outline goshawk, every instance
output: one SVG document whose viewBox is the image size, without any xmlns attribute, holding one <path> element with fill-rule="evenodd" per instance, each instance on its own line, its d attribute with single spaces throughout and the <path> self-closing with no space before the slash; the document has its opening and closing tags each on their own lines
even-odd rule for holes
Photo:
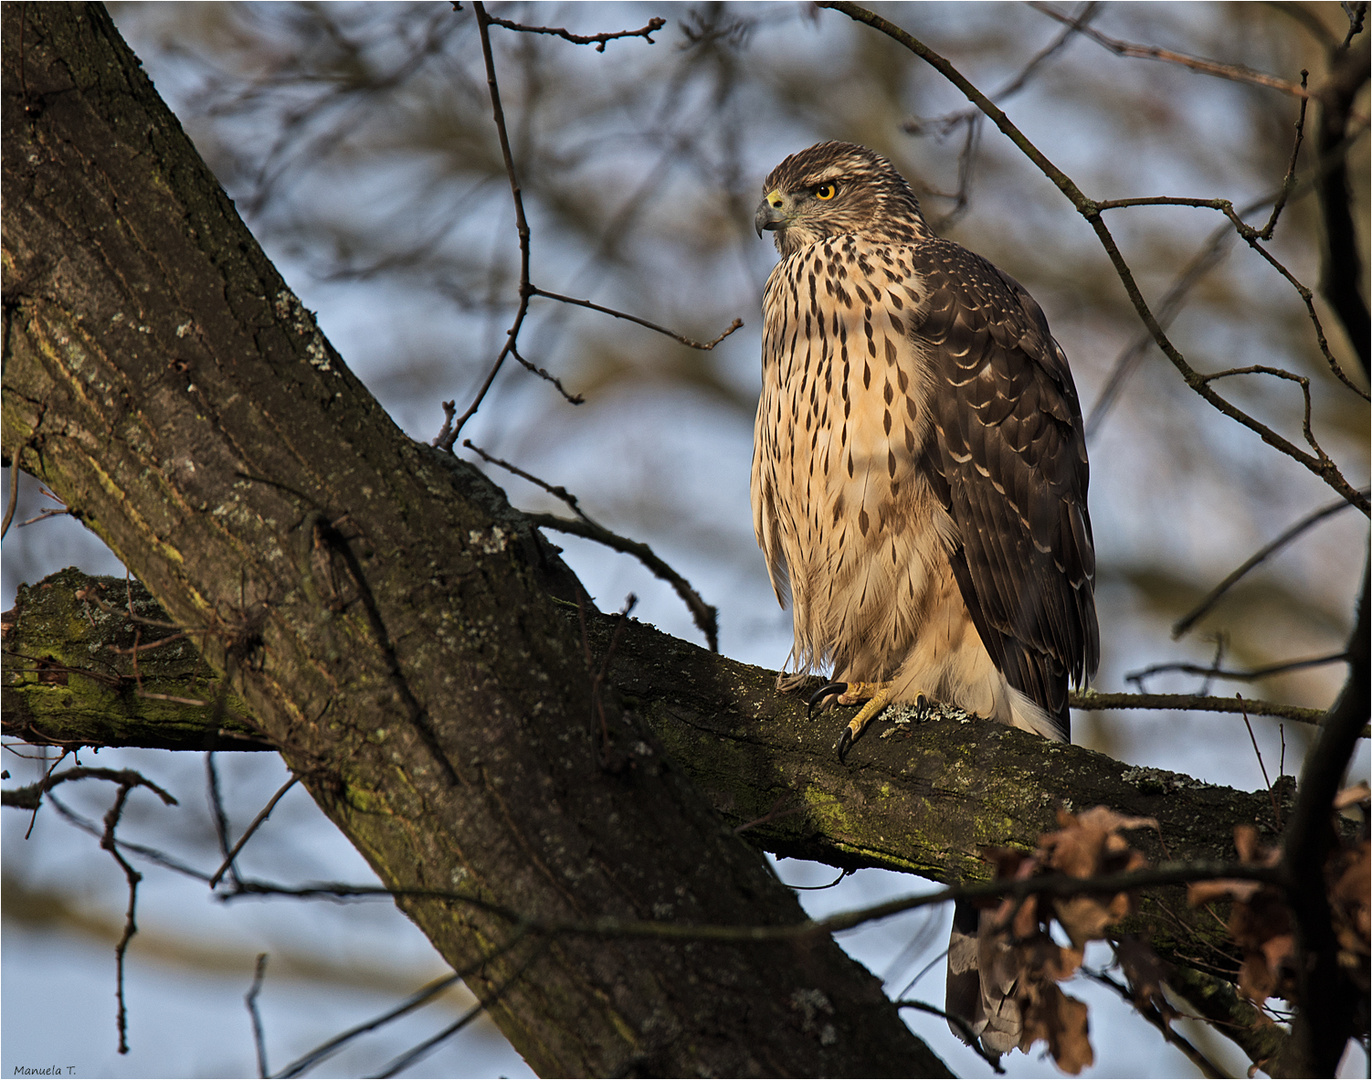
<svg viewBox="0 0 1372 1080">
<path fill-rule="evenodd" d="M 754 525 L 779 600 L 794 610 L 793 660 L 800 676 L 829 667 L 841 703 L 867 702 L 839 737 L 841 758 L 872 717 L 892 702 L 939 701 L 1055 740 L 1069 738 L 1068 684 L 1088 681 L 1098 665 L 1099 641 L 1093 595 L 1094 553 L 1087 504 L 1088 466 L 1079 404 L 1065 355 L 1051 334 L 1041 308 L 1017 282 L 971 251 L 931 233 L 909 184 L 888 161 L 862 146 L 826 141 L 786 158 L 766 179 L 755 227 L 773 232 L 780 257 L 764 292 L 763 386 L 757 414 L 751 484 Z M 1022 1027 L 1011 989 L 995 974 L 994 951 L 978 947 L 976 911 L 958 908 L 949 958 L 948 1007 L 993 1051 L 1018 1045 Z"/>
</svg>

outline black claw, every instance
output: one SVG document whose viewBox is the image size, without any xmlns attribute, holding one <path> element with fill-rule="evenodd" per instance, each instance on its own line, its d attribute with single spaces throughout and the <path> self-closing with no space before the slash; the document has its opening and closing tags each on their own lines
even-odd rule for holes
<svg viewBox="0 0 1372 1080">
<path fill-rule="evenodd" d="M 807 709 L 807 718 L 813 718 L 813 714 L 816 708 L 826 697 L 842 695 L 847 689 L 847 684 L 843 682 L 830 682 L 821 687 L 810 697 Z"/>
<path fill-rule="evenodd" d="M 837 744 L 837 753 L 840 764 L 844 764 L 846 754 L 855 741 L 850 727 L 844 726 Z"/>
</svg>

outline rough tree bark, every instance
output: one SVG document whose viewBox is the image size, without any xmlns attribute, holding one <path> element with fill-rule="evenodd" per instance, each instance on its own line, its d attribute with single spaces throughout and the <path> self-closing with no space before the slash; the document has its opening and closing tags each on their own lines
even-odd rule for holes
<svg viewBox="0 0 1372 1080">
<path fill-rule="evenodd" d="M 600 918 L 769 926 L 800 922 L 804 913 L 756 852 L 724 826 L 636 717 L 609 692 L 594 694 L 581 644 L 546 587 L 566 574 L 493 517 L 471 470 L 407 440 L 350 373 L 262 253 L 99 6 L 9 4 L 3 9 L 4 445 L 6 459 L 48 483 L 149 588 L 177 624 L 199 631 L 202 655 L 230 682 L 261 730 L 389 887 L 413 891 L 397 900 L 474 990 L 533 1069 L 559 1075 L 947 1075 L 942 1063 L 905 1027 L 878 982 L 828 939 L 732 946 L 619 936 L 522 935 L 503 911 L 546 922 L 589 924 Z"/>
</svg>

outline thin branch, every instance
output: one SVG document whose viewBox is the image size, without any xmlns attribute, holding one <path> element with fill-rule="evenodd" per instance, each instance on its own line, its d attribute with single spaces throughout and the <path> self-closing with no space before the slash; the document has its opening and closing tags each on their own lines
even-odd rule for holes
<svg viewBox="0 0 1372 1080">
<path fill-rule="evenodd" d="M 1159 324 L 1165 329 L 1171 325 L 1186 297 L 1204 275 L 1226 254 L 1225 244 L 1234 235 L 1230 224 L 1216 229 L 1176 277 L 1158 304 L 1157 316 Z M 1088 439 L 1096 434 L 1121 393 L 1125 383 L 1154 340 L 1146 328 L 1116 359 L 1110 374 L 1086 421 L 1086 431 Z M 1272 208 L 1267 222 L 1259 234 L 1261 239 L 1270 239 L 1288 198 L 1298 186 L 1295 171 L 1303 136 L 1307 101 L 1302 100 L 1296 125 L 1293 149 L 1281 187 L 1275 195 L 1250 202 L 1240 213 L 1243 218 L 1271 202 Z M 1346 384 L 1350 385 L 1324 343 L 1325 358 Z"/>
<path fill-rule="evenodd" d="M 561 485 L 552 485 L 538 477 L 505 460 L 492 455 L 468 439 L 463 442 L 464 447 L 474 452 L 489 464 L 495 465 L 535 485 L 563 502 L 582 520 L 588 523 L 592 523 L 590 518 L 580 509 L 579 499 Z"/>
<path fill-rule="evenodd" d="M 61 504 L 59 508 L 42 510 L 38 514 L 19 523 L 19 527 L 25 527 L 50 518 L 66 515 L 70 513 L 69 507 L 53 492 L 47 486 L 40 487 L 41 494 Z"/>
<path fill-rule="evenodd" d="M 207 881 L 209 875 L 158 850 L 141 844 L 116 839 L 116 845 L 122 851 L 131 852 L 173 871 L 200 881 Z M 78 828 L 98 839 L 103 836 L 102 828 L 74 811 L 61 802 L 55 795 L 50 795 L 48 801 L 57 812 Z"/>
<path fill-rule="evenodd" d="M 127 1013 L 125 994 L 125 961 L 128 947 L 137 930 L 136 916 L 138 887 L 143 876 L 125 859 L 120 850 L 121 844 L 116 837 L 116 830 L 130 793 L 137 788 L 144 787 L 156 793 L 165 805 L 176 805 L 177 801 L 172 795 L 134 770 L 116 770 L 78 767 L 60 773 L 51 773 L 36 785 L 4 793 L 5 805 L 29 805 L 30 798 L 35 809 L 43 794 L 60 783 L 89 778 L 108 780 L 120 784 L 115 799 L 103 821 L 103 829 L 87 822 L 88 830 L 100 838 L 100 847 L 109 852 L 124 874 L 128 887 L 128 902 L 123 931 L 116 947 L 116 983 L 118 1051 L 121 1055 L 129 1052 Z M 55 797 L 49 800 L 60 811 L 71 816 Z"/>
<path fill-rule="evenodd" d="M 606 44 L 612 40 L 634 37 L 642 37 L 650 44 L 654 44 L 651 35 L 666 25 L 666 20 L 655 16 L 643 27 L 637 30 L 609 32 L 586 36 L 576 35 L 563 28 L 539 27 L 526 25 L 491 16 L 487 22 L 513 31 L 556 36 L 578 45 L 595 44 L 597 52 L 604 52 Z"/>
<path fill-rule="evenodd" d="M 684 577 L 654 553 L 647 544 L 621 536 L 595 522 L 581 510 L 578 499 L 562 486 L 555 486 L 502 459 L 494 457 L 467 439 L 462 445 L 479 455 L 487 462 L 502 468 L 541 488 L 566 504 L 577 517 L 570 519 L 544 513 L 525 513 L 526 517 L 533 525 L 583 537 L 636 558 L 657 577 L 671 585 L 686 605 L 698 627 L 705 636 L 711 651 L 718 652 L 718 609 L 705 602 Z"/>
<path fill-rule="evenodd" d="M 1105 693 L 1087 689 L 1069 694 L 1069 707 L 1084 711 L 1142 709 L 1236 713 L 1277 717 L 1302 723 L 1319 724 L 1325 714 L 1324 710 L 1261 700 L 1235 697 L 1217 697 L 1193 694 L 1151 693 Z"/>
<path fill-rule="evenodd" d="M 1313 512 L 1298 521 L 1246 560 L 1210 591 L 1193 609 L 1174 624 L 1171 631 L 1173 639 L 1178 639 L 1191 629 L 1197 621 L 1210 611 L 1222 596 L 1250 571 L 1277 552 L 1312 526 L 1350 505 L 1346 500 L 1340 500 Z M 1361 491 L 1365 496 L 1370 490 L 1362 487 Z"/>
<path fill-rule="evenodd" d="M 1216 664 L 1206 666 L 1185 662 L 1172 662 L 1156 664 L 1135 672 L 1125 673 L 1125 680 L 1142 688 L 1143 680 L 1156 674 L 1175 673 L 1199 675 L 1211 679 L 1215 678 L 1249 682 L 1292 671 L 1347 661 L 1348 655 L 1346 650 L 1339 653 L 1277 663 L 1247 670 L 1233 670 L 1221 668 Z"/>
<path fill-rule="evenodd" d="M 1228 64 L 1191 56 L 1154 46 L 1140 45 L 1113 38 L 1085 24 L 1080 18 L 1061 13 L 1044 3 L 1034 2 L 1030 6 L 1051 18 L 1072 28 L 1118 55 L 1137 58 L 1153 59 L 1180 65 L 1205 74 L 1233 81 L 1250 83 L 1304 99 L 1311 95 L 1304 86 L 1250 69 L 1243 65 Z"/>
<path fill-rule="evenodd" d="M 551 936 L 625 937 L 673 941 L 706 941 L 716 943 L 759 943 L 792 940 L 801 941 L 847 931 L 904 913 L 958 900 L 981 901 L 997 900 L 1021 901 L 1033 895 L 1059 899 L 1088 895 L 1102 895 L 1210 880 L 1254 881 L 1287 890 L 1291 886 L 1284 868 L 1239 862 L 1200 860 L 1185 863 L 1169 862 L 1146 868 L 1084 878 L 1058 873 L 1027 878 L 968 883 L 910 896 L 902 897 L 812 920 L 780 925 L 706 924 L 604 917 L 585 921 L 532 918 L 478 896 L 437 889 L 350 885 L 342 883 L 320 883 L 303 886 L 279 886 L 263 882 L 244 882 L 232 893 L 220 896 L 225 901 L 244 896 L 275 896 L 310 899 L 410 898 L 443 900 L 468 905 L 503 919 L 526 933 Z"/>
<path fill-rule="evenodd" d="M 1187 296 L 1209 270 L 1218 264 L 1226 253 L 1225 245 L 1233 236 L 1232 230 L 1228 224 L 1218 227 L 1177 275 L 1159 301 L 1157 315 L 1159 325 L 1165 329 L 1170 326 L 1180 311 Z M 1109 375 L 1086 420 L 1085 429 L 1088 439 L 1094 438 L 1123 392 L 1125 384 L 1155 341 L 1151 333 L 1145 327 L 1117 357 Z"/>
<path fill-rule="evenodd" d="M 558 531 L 591 540 L 636 558 L 657 577 L 671 585 L 686 605 L 712 652 L 718 652 L 717 609 L 703 600 L 683 577 L 652 551 L 647 544 L 621 536 L 595 523 L 581 519 L 565 518 L 545 513 L 529 513 L 525 515 L 534 526 Z"/>
<path fill-rule="evenodd" d="M 937 228 L 948 228 L 970 205 L 969 195 L 983 115 L 977 108 L 970 107 L 941 117 L 926 120 L 916 116 L 902 122 L 902 130 L 918 137 L 932 126 L 939 137 L 946 137 L 960 124 L 967 129 L 958 157 L 958 183 L 955 193 L 935 192 L 940 198 L 952 199 L 952 207 L 938 217 Z M 1069 26 L 1062 31 L 1054 41 L 1032 57 L 1015 76 L 990 95 L 996 102 L 1004 102 L 1028 86 L 1033 74 L 1068 43 L 1077 31 Z M 1102 6 L 1098 1 L 1084 4 L 1077 18 L 1084 23 L 1094 18 Z"/>
<path fill-rule="evenodd" d="M 573 394 L 566 390 L 560 379 L 553 375 L 545 369 L 528 360 L 520 354 L 517 348 L 512 345 L 511 354 L 525 369 L 552 384 L 554 387 L 569 404 L 576 405 L 584 404 L 585 398 L 580 394 Z"/>
<path fill-rule="evenodd" d="M 1230 221 L 1236 233 L 1289 284 L 1302 300 L 1315 333 L 1317 345 L 1332 373 L 1348 388 L 1365 400 L 1372 400 L 1367 390 L 1356 385 L 1344 371 L 1332 352 L 1314 301 L 1314 293 L 1296 278 L 1285 265 L 1275 258 L 1259 241 L 1268 239 L 1267 231 L 1275 222 L 1276 205 L 1267 225 L 1262 231 L 1243 221 L 1243 212 L 1236 210 L 1229 199 L 1168 196 L 1141 196 L 1100 201 L 1095 204 L 1097 211 L 1127 209 L 1148 206 L 1172 206 L 1211 209 L 1224 214 Z M 1164 325 L 1160 305 L 1159 326 Z M 1326 456 L 1315 447 L 1322 459 Z M 1264 199 L 1259 206 L 1271 200 Z"/>
<path fill-rule="evenodd" d="M 455 973 L 434 981 L 422 988 L 398 1006 L 351 1028 L 332 1038 L 291 1063 L 275 1075 L 279 1078 L 297 1077 L 334 1054 L 348 1043 L 361 1035 L 377 1029 L 425 1004 L 445 991 L 460 980 L 460 976 Z M 496 957 L 483 958 L 483 964 Z"/>
<path fill-rule="evenodd" d="M 1275 200 L 1268 221 L 1259 234 L 1261 239 L 1269 241 L 1274 234 L 1277 222 L 1291 194 L 1296 190 L 1297 184 L 1296 171 L 1303 140 L 1309 98 L 1302 98 L 1299 107 L 1292 150 L 1279 194 Z M 1307 86 L 1309 71 L 1302 68 L 1300 85 L 1304 90 Z"/>
<path fill-rule="evenodd" d="M 1280 830 L 1282 826 L 1281 806 L 1276 792 L 1267 772 L 1264 759 L 1258 746 L 1251 722 L 1245 712 L 1243 717 L 1245 725 L 1269 795 L 1275 825 Z"/>
<path fill-rule="evenodd" d="M 136 771 L 128 769 L 118 770 L 94 767 L 77 766 L 60 773 L 53 773 L 37 783 L 16 789 L 6 789 L 3 793 L 3 805 L 31 809 L 39 805 L 43 795 L 61 783 L 86 779 L 98 779 L 116 783 L 123 787 L 145 787 L 158 795 L 165 805 L 173 806 L 178 804 L 174 796 Z"/>
<path fill-rule="evenodd" d="M 467 411 L 453 423 L 447 420 L 435 444 L 450 452 L 464 426 L 480 407 L 507 358 L 513 356 L 528 369 L 553 383 L 568 401 L 578 405 L 582 399 L 567 392 L 556 378 L 522 358 L 517 352 L 517 342 L 533 297 L 542 296 L 565 303 L 581 306 L 630 321 L 664 334 L 695 348 L 708 350 L 744 324 L 738 319 L 714 341 L 701 343 L 637 317 L 590 302 L 542 290 L 532 284 L 530 251 L 531 239 L 499 91 L 488 27 L 493 24 L 511 29 L 542 33 L 554 33 L 572 40 L 579 40 L 565 31 L 526 27 L 490 16 L 479 0 L 473 5 L 480 36 L 493 115 L 514 205 L 520 253 L 519 303 L 504 344 Z M 628 36 L 647 36 L 643 30 L 595 36 L 578 42 L 585 43 L 600 41 L 597 51 L 603 51 L 605 39 Z M 660 19 L 653 19 L 644 30 L 650 33 L 664 25 Z"/>
<path fill-rule="evenodd" d="M 123 931 L 116 947 L 116 981 L 118 1052 L 122 1055 L 129 1052 L 127 1033 L 127 1009 L 125 995 L 125 961 L 127 950 L 132 938 L 137 932 L 136 915 L 138 886 L 143 876 L 120 854 L 115 837 L 115 831 L 130 793 L 137 784 L 129 782 L 120 785 L 114 802 L 105 817 L 101 847 L 109 852 L 124 873 L 128 887 L 128 903 Z"/>
<path fill-rule="evenodd" d="M 231 876 L 237 877 L 233 869 L 233 855 L 229 840 L 229 823 L 222 799 L 214 751 L 208 751 L 205 756 L 207 787 L 213 824 L 220 853 L 224 860 L 224 865 L 216 875 L 216 879 L 227 869 Z"/>
<path fill-rule="evenodd" d="M 530 290 L 531 295 L 540 296 L 567 304 L 584 307 L 620 319 L 632 322 L 674 339 L 689 347 L 704 351 L 711 351 L 722 341 L 744 325 L 742 319 L 736 318 L 723 332 L 708 342 L 701 342 L 639 317 L 589 301 L 547 291 L 531 285 Z"/>
<path fill-rule="evenodd" d="M 257 815 L 240 838 L 227 853 L 221 865 L 209 881 L 209 887 L 213 889 L 232 865 L 237 856 L 256 831 L 267 819 L 277 804 L 284 796 L 299 780 L 299 776 L 292 776 L 272 797 L 265 806 Z"/>
<path fill-rule="evenodd" d="M 982 1043 L 977 1033 L 961 1017 L 948 1013 L 937 1007 L 917 999 L 907 999 L 903 998 L 892 1002 L 899 1009 L 912 1009 L 942 1018 L 956 1029 L 963 1041 L 999 1075 L 1004 1075 L 1006 1071 L 1001 1064 L 1001 1054 L 987 1049 Z"/>
<path fill-rule="evenodd" d="M 513 351 L 527 313 L 531 296 L 530 273 L 530 247 L 531 235 L 524 209 L 521 189 L 515 167 L 499 90 L 489 32 L 490 18 L 481 0 L 477 0 L 473 5 L 481 43 L 493 116 L 514 206 L 520 255 L 519 302 L 513 323 L 507 332 L 506 341 L 472 403 L 440 445 L 450 452 L 463 426 L 479 408 L 505 361 Z"/>
<path fill-rule="evenodd" d="M 1156 1028 L 1162 1035 L 1165 1041 L 1174 1046 L 1207 1078 L 1223 1078 L 1229 1076 L 1212 1062 L 1189 1041 L 1173 1029 L 1167 1018 L 1154 1005 L 1142 1005 L 1128 989 L 1101 971 L 1091 969 L 1083 965 L 1079 969 L 1083 976 L 1114 991 L 1121 998 L 1132 1005 L 1142 1018 Z"/>
<path fill-rule="evenodd" d="M 381 1080 L 395 1076 L 426 1056 L 440 1045 L 485 1013 L 487 1006 L 484 1002 L 478 1002 L 467 1010 L 462 1016 L 433 1036 L 427 1039 L 390 1062 L 380 1071 L 372 1075 L 375 1080 Z M 512 978 L 503 983 L 502 990 L 513 982 Z M 522 968 L 517 974 L 523 974 Z"/>
<path fill-rule="evenodd" d="M 252 1028 L 259 1078 L 266 1078 L 269 1073 L 263 1026 L 257 1005 L 257 1000 L 263 986 L 268 958 L 268 953 L 260 953 L 256 959 L 254 977 L 249 990 L 245 996 L 245 1004 L 249 1014 Z"/>
<path fill-rule="evenodd" d="M 480 999 L 455 1021 L 441 1031 L 391 1062 L 378 1073 L 374 1074 L 375 1080 L 392 1077 L 422 1058 L 443 1042 L 459 1032 L 484 1013 L 502 997 L 509 988 L 517 982 L 541 955 L 541 949 L 534 948 L 520 965 L 505 978 L 484 999 Z M 484 958 L 482 964 L 489 962 L 489 958 Z"/>
</svg>

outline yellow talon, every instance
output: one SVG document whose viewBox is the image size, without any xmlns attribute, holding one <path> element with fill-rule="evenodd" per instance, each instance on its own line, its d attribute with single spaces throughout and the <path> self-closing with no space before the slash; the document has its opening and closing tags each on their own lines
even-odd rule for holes
<svg viewBox="0 0 1372 1080">
<path fill-rule="evenodd" d="M 839 761 L 843 761 L 848 750 L 861 736 L 867 724 L 889 704 L 894 694 L 890 683 L 850 683 L 839 701 L 843 703 L 854 703 L 866 697 L 866 702 L 856 716 L 852 718 L 841 734 L 837 747 Z"/>
<path fill-rule="evenodd" d="M 851 682 L 846 684 L 845 691 L 836 699 L 839 704 L 850 705 L 866 701 L 874 700 L 881 695 L 886 695 L 882 700 L 884 705 L 890 698 L 890 684 L 882 682 Z"/>
</svg>

